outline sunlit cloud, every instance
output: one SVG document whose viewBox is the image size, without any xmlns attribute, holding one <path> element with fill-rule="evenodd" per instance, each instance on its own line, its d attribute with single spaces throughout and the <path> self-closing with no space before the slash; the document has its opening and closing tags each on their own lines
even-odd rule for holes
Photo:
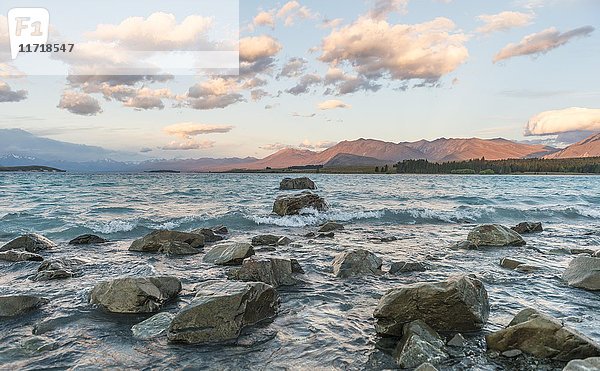
<svg viewBox="0 0 600 371">
<path fill-rule="evenodd" d="M 76 115 L 89 116 L 93 116 L 102 113 L 102 110 L 97 99 L 85 93 L 73 91 L 64 91 L 57 107 L 68 111 Z"/>
<path fill-rule="evenodd" d="M 189 139 L 193 136 L 208 134 L 221 133 L 227 133 L 231 131 L 234 127 L 230 125 L 215 125 L 203 124 L 188 122 L 184 122 L 171 125 L 164 128 L 163 127 L 163 131 L 169 135 L 176 136 Z"/>
<path fill-rule="evenodd" d="M 321 110 L 330 110 L 340 108 L 344 108 L 348 109 L 352 107 L 349 105 L 340 100 L 328 100 L 318 104 L 318 108 Z"/>
<path fill-rule="evenodd" d="M 525 136 L 557 134 L 574 131 L 600 131 L 600 109 L 595 109 L 573 107 L 565 109 L 541 112 L 529 119 L 524 131 Z"/>
<path fill-rule="evenodd" d="M 487 14 L 484 14 L 477 17 L 478 20 L 484 23 L 481 27 L 477 28 L 476 32 L 487 34 L 499 31 L 506 31 L 513 28 L 522 27 L 531 24 L 534 17 L 534 15 L 530 13 L 526 13 L 511 11 L 505 11 L 500 13 L 491 15 Z"/>
</svg>

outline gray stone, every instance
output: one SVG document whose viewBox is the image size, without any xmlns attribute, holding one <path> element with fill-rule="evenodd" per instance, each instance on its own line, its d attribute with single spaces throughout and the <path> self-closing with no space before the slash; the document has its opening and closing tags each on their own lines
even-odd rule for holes
<svg viewBox="0 0 600 371">
<path fill-rule="evenodd" d="M 401 261 L 392 263 L 391 267 L 389 272 L 392 274 L 412 272 L 419 272 L 426 271 L 427 267 L 425 263 L 417 261 Z"/>
<path fill-rule="evenodd" d="M 7 250 L 9 251 L 0 252 L 0 260 L 3 261 L 13 262 L 32 261 L 43 261 L 43 257 L 37 254 L 31 253 L 25 251 L 11 250 Z"/>
<path fill-rule="evenodd" d="M 130 251 L 148 252 L 157 253 L 163 253 L 169 255 L 187 255 L 196 254 L 200 252 L 198 249 L 204 246 L 204 236 L 200 234 L 163 230 L 159 230 L 149 234 L 140 239 L 134 241 L 129 248 Z"/>
<path fill-rule="evenodd" d="M 282 246 L 287 245 L 293 241 L 287 237 L 283 236 L 271 235 L 267 234 L 263 235 L 254 236 L 251 242 L 253 246 Z"/>
<path fill-rule="evenodd" d="M 563 280 L 567 282 L 569 286 L 595 291 L 600 290 L 600 258 L 583 256 L 577 256 L 569 264 L 569 265 L 562 275 Z"/>
<path fill-rule="evenodd" d="M 171 322 L 175 315 L 167 312 L 163 312 L 155 315 L 131 327 L 131 329 L 134 337 L 144 340 L 152 339 L 160 336 L 165 335 Z"/>
<path fill-rule="evenodd" d="M 403 325 L 403 335 L 394 352 L 394 357 L 398 365 L 402 368 L 414 368 L 426 362 L 430 362 L 434 364 L 439 363 L 448 358 L 448 354 L 444 350 L 444 343 L 435 331 L 421 320 L 417 320 Z"/>
<path fill-rule="evenodd" d="M 182 288 L 180 280 L 174 277 L 163 276 L 163 277 L 120 278 L 100 283 L 93 288 L 90 295 L 90 303 L 98 305 L 108 312 L 121 313 L 150 313 L 159 311 L 163 304 L 168 301 L 175 298 Z"/>
<path fill-rule="evenodd" d="M 501 225 L 493 224 L 491 225 L 486 225 L 478 226 L 469 233 L 467 239 L 471 244 L 479 248 L 480 247 L 494 246 L 498 247 L 505 246 L 524 246 L 526 243 L 520 235 L 514 231 Z"/>
<path fill-rule="evenodd" d="M 468 241 L 462 241 L 455 243 L 456 244 L 450 246 L 450 249 L 455 250 L 476 250 L 477 248 L 477 246 L 472 243 Z"/>
<path fill-rule="evenodd" d="M 600 250 L 598 250 L 592 255 L 595 257 L 600 258 Z"/>
<path fill-rule="evenodd" d="M 41 297 L 29 295 L 10 295 L 8 296 L 0 296 L 0 317 L 12 317 L 20 315 L 38 308 L 43 305 L 49 302 L 49 300 Z"/>
<path fill-rule="evenodd" d="M 297 215 L 301 213 L 303 209 L 311 208 L 320 211 L 324 211 L 328 209 L 328 206 L 325 200 L 321 197 L 309 191 L 306 191 L 301 193 L 293 195 L 284 195 L 277 197 L 274 203 L 273 212 L 281 216 L 292 215 Z"/>
<path fill-rule="evenodd" d="M 244 259 L 254 255 L 254 251 L 252 245 L 245 243 L 223 243 L 214 246 L 211 250 L 207 252 L 203 259 L 205 262 L 220 265 L 241 265 Z"/>
<path fill-rule="evenodd" d="M 512 358 L 517 357 L 523 354 L 523 353 L 521 350 L 517 349 L 511 349 L 513 350 L 508 350 L 501 353 L 501 355 L 508 358 Z"/>
<path fill-rule="evenodd" d="M 244 260 L 240 269 L 231 272 L 231 278 L 236 280 L 245 281 L 262 282 L 270 285 L 276 288 L 280 286 L 289 286 L 294 285 L 298 282 L 293 276 L 298 270 L 299 265 L 296 261 L 295 265 L 292 260 L 288 259 L 271 257 L 252 257 Z"/>
<path fill-rule="evenodd" d="M 77 237 L 68 242 L 71 245 L 82 245 L 99 244 L 106 243 L 109 241 L 105 239 L 96 235 L 90 234 L 86 234 Z"/>
<path fill-rule="evenodd" d="M 487 293 L 482 282 L 468 275 L 450 276 L 446 281 L 436 282 L 424 282 L 407 285 L 388 291 L 380 300 L 374 312 L 376 320 L 376 332 L 383 335 L 402 336 L 402 326 L 406 323 L 419 319 L 425 322 L 437 331 L 450 332 L 471 332 L 481 330 L 487 321 L 489 314 L 489 302 Z"/>
<path fill-rule="evenodd" d="M 538 222 L 523 222 L 513 227 L 511 227 L 511 229 L 520 234 L 532 233 L 537 232 L 542 232 L 543 230 L 542 223 Z"/>
<path fill-rule="evenodd" d="M 229 233 L 229 231 L 227 227 L 223 225 L 219 225 L 217 226 L 211 227 L 211 230 L 216 234 L 221 235 L 225 235 Z"/>
<path fill-rule="evenodd" d="M 515 272 L 516 271 L 523 273 L 530 273 L 538 271 L 542 269 L 541 267 L 529 264 L 521 264 L 515 268 Z"/>
<path fill-rule="evenodd" d="M 457 333 L 452 339 L 447 342 L 447 345 L 453 347 L 464 347 L 466 344 L 466 340 L 461 333 Z"/>
<path fill-rule="evenodd" d="M 218 242 L 224 240 L 224 236 L 215 233 L 212 229 L 206 228 L 200 228 L 202 229 L 197 229 L 192 231 L 191 233 L 196 234 L 200 234 L 204 236 L 204 242 L 207 243 L 211 243 Z"/>
<path fill-rule="evenodd" d="M 294 190 L 309 189 L 313 190 L 317 189 L 315 183 L 310 179 L 306 177 L 299 178 L 294 178 L 296 179 L 288 178 L 284 178 L 280 183 L 279 190 Z"/>
<path fill-rule="evenodd" d="M 33 233 L 21 236 L 7 243 L 0 248 L 0 252 L 2 251 L 17 250 L 23 250 L 32 253 L 37 253 L 37 252 L 49 249 L 56 248 L 57 246 L 55 243 L 43 236 L 38 234 Z"/>
<path fill-rule="evenodd" d="M 330 221 L 320 226 L 318 232 L 325 233 L 334 231 L 339 230 L 343 230 L 344 226 L 341 224 L 336 222 Z"/>
<path fill-rule="evenodd" d="M 383 260 L 368 250 L 359 249 L 357 250 L 352 250 L 340 253 L 333 259 L 333 272 L 336 277 L 342 278 L 346 278 L 354 276 L 369 274 L 382 274 L 381 268 Z"/>
<path fill-rule="evenodd" d="M 329 232 L 327 233 L 320 233 L 315 237 L 318 238 L 334 238 L 335 235 L 334 232 Z"/>
<path fill-rule="evenodd" d="M 600 370 L 600 357 L 589 357 L 591 358 L 583 359 L 573 360 L 568 363 L 562 371 L 596 371 Z"/>
<path fill-rule="evenodd" d="M 515 259 L 510 258 L 506 257 L 501 259 L 500 264 L 503 268 L 514 270 L 515 269 L 519 266 L 526 263 L 524 263 Z"/>
<path fill-rule="evenodd" d="M 31 279 L 34 281 L 44 281 L 49 280 L 70 278 L 75 275 L 75 270 L 77 265 L 81 264 L 81 261 L 74 259 L 57 259 L 53 260 L 44 261 L 39 267 L 37 272 Z"/>
<path fill-rule="evenodd" d="M 526 353 L 539 358 L 549 358 L 564 362 L 576 359 L 598 356 L 600 355 L 600 345 L 587 337 L 566 326 L 559 320 L 530 308 L 526 308 L 517 314 L 506 328 L 490 334 L 486 335 L 486 341 L 489 349 L 504 352 L 508 350 L 518 349 Z"/>
<path fill-rule="evenodd" d="M 427 362 L 425 362 L 418 367 L 413 370 L 416 371 L 438 371 L 438 369 L 434 367 L 431 363 Z"/>
</svg>

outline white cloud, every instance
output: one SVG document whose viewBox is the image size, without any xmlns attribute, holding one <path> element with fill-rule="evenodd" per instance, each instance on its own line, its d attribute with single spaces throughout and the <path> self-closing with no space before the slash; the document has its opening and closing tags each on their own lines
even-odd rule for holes
<svg viewBox="0 0 600 371">
<path fill-rule="evenodd" d="M 312 142 L 308 140 L 304 140 L 303 142 L 298 145 L 298 148 L 304 149 L 315 150 L 323 150 L 334 146 L 338 143 L 331 141 L 324 141 Z"/>
<path fill-rule="evenodd" d="M 286 90 L 287 93 L 294 95 L 299 95 L 308 93 L 311 91 L 311 87 L 322 82 L 320 76 L 313 74 L 308 74 L 301 77 L 298 83 L 293 87 Z"/>
<path fill-rule="evenodd" d="M 19 90 L 15 91 L 6 83 L 0 80 L 0 103 L 15 102 L 19 102 L 26 99 L 28 94 L 27 90 Z"/>
<path fill-rule="evenodd" d="M 352 107 L 349 105 L 340 100 L 327 100 L 318 104 L 318 108 L 321 110 L 330 110 L 340 108 L 344 108 L 348 109 Z"/>
<path fill-rule="evenodd" d="M 310 9 L 305 6 L 301 6 L 299 2 L 294 0 L 295 1 L 290 1 L 283 5 L 277 12 L 276 16 L 280 19 L 284 19 L 284 25 L 288 27 L 294 25 L 296 19 L 307 19 L 315 17 Z"/>
<path fill-rule="evenodd" d="M 190 122 L 184 122 L 171 125 L 164 128 L 163 127 L 163 131 L 169 135 L 176 136 L 184 138 L 189 139 L 193 136 L 201 135 L 205 134 L 222 133 L 227 133 L 231 131 L 234 127 L 229 125 L 214 125 L 202 124 Z"/>
<path fill-rule="evenodd" d="M 286 77 L 290 78 L 297 77 L 301 76 L 306 69 L 306 65 L 309 63 L 306 59 L 294 57 L 289 60 L 282 68 L 281 72 L 279 73 L 278 77 Z"/>
<path fill-rule="evenodd" d="M 238 93 L 240 87 L 236 79 L 216 78 L 212 78 L 208 80 L 197 84 L 189 88 L 188 93 L 182 96 L 176 97 L 181 102 L 181 105 L 200 110 L 206 110 L 220 108 L 224 108 L 236 103 L 244 101 L 244 97 Z"/>
<path fill-rule="evenodd" d="M 166 150 L 191 150 L 206 149 L 213 148 L 216 142 L 207 140 L 205 141 L 199 141 L 191 139 L 186 141 L 182 142 L 173 141 L 162 147 L 159 149 Z"/>
<path fill-rule="evenodd" d="M 532 117 L 528 122 L 523 133 L 527 136 L 538 135 L 547 135 L 556 134 L 574 131 L 600 131 L 600 109 L 594 109 L 573 107 L 567 109 L 547 111 L 538 114 Z"/>
<path fill-rule="evenodd" d="M 244 62 L 255 62 L 261 59 L 274 56 L 282 49 L 282 45 L 275 39 L 266 35 L 260 35 L 262 36 L 248 37 L 240 39 L 239 49 L 240 55 L 240 60 Z"/>
<path fill-rule="evenodd" d="M 57 107 L 68 111 L 74 114 L 86 116 L 93 116 L 103 112 L 99 104 L 98 100 L 87 94 L 79 92 L 73 91 L 64 91 Z"/>
<path fill-rule="evenodd" d="M 478 16 L 477 19 L 485 23 L 482 27 L 477 28 L 476 32 L 488 34 L 498 31 L 505 31 L 513 28 L 522 27 L 530 24 L 534 17 L 534 15 L 530 13 L 526 13 L 511 11 L 505 11 L 500 13 L 491 15 L 485 14 Z"/>
<path fill-rule="evenodd" d="M 269 26 L 274 29 L 275 25 L 274 11 L 261 11 L 254 17 L 253 21 L 253 25 L 256 26 Z"/>
<path fill-rule="evenodd" d="M 531 34 L 525 37 L 517 44 L 509 44 L 500 51 L 493 59 L 494 63 L 517 56 L 534 55 L 544 54 L 551 50 L 568 43 L 572 38 L 588 36 L 594 31 L 594 27 L 590 26 L 585 26 L 562 33 L 554 28 L 549 28 L 538 33 Z"/>
<path fill-rule="evenodd" d="M 388 15 L 393 12 L 399 12 L 403 14 L 406 13 L 406 8 L 408 4 L 409 0 L 375 0 L 372 8 L 367 15 L 371 18 L 378 20 L 383 20 L 387 19 Z"/>
</svg>

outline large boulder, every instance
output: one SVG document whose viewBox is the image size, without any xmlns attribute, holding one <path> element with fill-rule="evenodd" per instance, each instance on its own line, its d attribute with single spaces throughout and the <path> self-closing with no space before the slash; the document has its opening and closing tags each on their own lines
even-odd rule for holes
<svg viewBox="0 0 600 371">
<path fill-rule="evenodd" d="M 336 222 L 330 221 L 328 221 L 320 226 L 318 232 L 324 233 L 331 232 L 337 230 L 343 230 L 344 226 L 341 224 Z"/>
<path fill-rule="evenodd" d="M 324 211 L 328 209 L 328 206 L 325 200 L 321 197 L 309 191 L 306 191 L 301 193 L 293 195 L 284 195 L 277 197 L 274 203 L 273 212 L 281 216 L 292 215 L 299 215 L 303 209 L 311 208 L 320 211 Z"/>
<path fill-rule="evenodd" d="M 48 260 L 43 262 L 38 269 L 37 273 L 31 278 L 34 281 L 45 281 L 49 280 L 70 278 L 76 275 L 76 266 L 83 262 L 76 259 L 56 259 L 54 260 Z"/>
<path fill-rule="evenodd" d="M 166 334 L 171 322 L 175 315 L 167 312 L 163 312 L 155 315 L 131 327 L 131 329 L 134 337 L 144 340 L 148 340 Z"/>
<path fill-rule="evenodd" d="M 49 302 L 49 300 L 41 297 L 29 295 L 14 295 L 10 296 L 0 296 L 0 317 L 11 317 L 20 315 L 32 310 L 36 309 L 41 306 Z"/>
<path fill-rule="evenodd" d="M 449 357 L 445 350 L 444 342 L 434 330 L 421 320 L 416 320 L 403 325 L 403 335 L 394 352 L 394 357 L 398 365 L 402 368 L 414 368 L 426 362 L 437 364 L 443 361 Z"/>
<path fill-rule="evenodd" d="M 38 234 L 33 233 L 21 236 L 7 243 L 0 248 L 0 251 L 19 250 L 23 250 L 32 253 L 37 253 L 37 252 L 58 247 L 55 243 L 43 236 Z"/>
<path fill-rule="evenodd" d="M 524 234 L 538 232 L 542 232 L 543 230 L 542 223 L 540 222 L 522 222 L 513 227 L 511 227 L 512 230 L 520 234 Z"/>
<path fill-rule="evenodd" d="M 169 341 L 201 344 L 225 342 L 237 339 L 242 329 L 246 327 L 275 316 L 279 306 L 279 297 L 277 291 L 272 287 L 266 284 L 257 282 L 250 282 L 246 283 L 229 281 L 224 283 L 220 282 L 209 283 L 198 293 L 193 301 L 179 312 L 172 320 L 167 333 Z"/>
<path fill-rule="evenodd" d="M 252 245 L 245 243 L 224 243 L 215 246 L 204 256 L 203 260 L 208 263 L 219 265 L 241 265 L 244 259 L 254 255 L 254 251 Z"/>
<path fill-rule="evenodd" d="M 600 290 L 600 258 L 596 257 L 579 256 L 572 259 L 562 276 L 563 280 L 567 282 L 571 286 L 588 290 L 592 290 L 595 291 Z"/>
<path fill-rule="evenodd" d="M 591 358 L 583 359 L 573 360 L 568 363 L 562 371 L 596 371 L 600 370 L 600 357 L 589 357 Z"/>
<path fill-rule="evenodd" d="M 281 236 L 266 234 L 264 235 L 259 235 L 253 237 L 251 242 L 253 246 L 281 246 L 288 245 L 292 240 L 285 236 Z"/>
<path fill-rule="evenodd" d="M 481 330 L 488 319 L 490 306 L 487 293 L 482 282 L 468 275 L 450 276 L 446 281 L 429 283 L 424 282 L 407 285 L 388 291 L 380 300 L 374 312 L 374 316 L 377 320 L 376 331 L 381 335 L 402 336 L 402 326 L 406 323 L 419 319 L 425 322 L 437 331 L 452 332 L 471 332 Z"/>
<path fill-rule="evenodd" d="M 288 178 L 284 178 L 280 183 L 279 190 L 296 190 L 309 189 L 314 190 L 317 188 L 314 182 L 310 179 L 306 177 L 299 178 L 294 178 L 296 179 Z"/>
<path fill-rule="evenodd" d="M 43 261 L 43 257 L 37 254 L 26 252 L 28 251 L 9 250 L 7 251 L 0 252 L 0 260 L 3 261 L 13 262 L 30 261 Z"/>
<path fill-rule="evenodd" d="M 352 250 L 341 253 L 336 256 L 333 261 L 333 272 L 336 277 L 343 278 L 368 274 L 381 274 L 382 259 L 368 250 L 358 249 L 356 250 Z"/>
<path fill-rule="evenodd" d="M 549 358 L 564 362 L 576 359 L 600 356 L 600 345 L 587 337 L 567 327 L 559 320 L 530 308 L 526 308 L 517 314 L 506 328 L 486 336 L 487 348 L 503 352 L 509 350 L 517 349 L 539 358 Z"/>
<path fill-rule="evenodd" d="M 243 261 L 241 268 L 230 273 L 230 278 L 235 280 L 261 282 L 268 284 L 274 287 L 295 285 L 297 281 L 294 277 L 294 273 L 303 273 L 302 268 L 300 268 L 298 262 L 292 259 L 288 259 L 271 257 L 251 257 Z"/>
<path fill-rule="evenodd" d="M 479 226 L 474 229 L 468 234 L 467 241 L 471 244 L 477 247 L 494 246 L 524 246 L 526 243 L 520 235 L 514 231 L 501 225 L 493 224 L 491 225 L 485 225 Z"/>
<path fill-rule="evenodd" d="M 93 288 L 90 295 L 90 303 L 98 305 L 108 312 L 119 313 L 150 313 L 158 311 L 164 303 L 176 297 L 182 288 L 180 280 L 174 277 L 163 276 L 163 277 L 120 278 L 100 283 Z"/>
<path fill-rule="evenodd" d="M 90 234 L 86 234 L 77 237 L 68 242 L 71 245 L 81 245 L 100 244 L 108 242 L 109 241 L 105 239 L 96 235 Z"/>
<path fill-rule="evenodd" d="M 198 234 L 175 231 L 163 230 L 159 230 L 151 233 L 133 242 L 129 248 L 130 251 L 148 252 L 157 253 L 163 253 L 169 255 L 189 255 L 199 253 L 198 249 L 204 246 L 204 235 Z"/>
</svg>

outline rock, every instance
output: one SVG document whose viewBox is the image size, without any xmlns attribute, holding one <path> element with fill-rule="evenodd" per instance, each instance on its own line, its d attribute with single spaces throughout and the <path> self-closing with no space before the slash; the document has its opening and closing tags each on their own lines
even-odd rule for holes
<svg viewBox="0 0 600 371">
<path fill-rule="evenodd" d="M 568 250 L 572 255 L 587 254 L 591 256 L 593 256 L 594 255 L 596 251 L 592 249 L 588 248 L 572 248 Z"/>
<path fill-rule="evenodd" d="M 513 358 L 522 355 L 523 353 L 521 350 L 517 349 L 511 349 L 513 350 L 508 350 L 501 353 L 501 355 L 508 358 Z"/>
<path fill-rule="evenodd" d="M 59 348 L 60 346 L 59 342 L 51 340 L 52 339 L 42 336 L 34 336 L 22 340 L 20 344 L 22 348 L 30 352 L 42 352 L 55 350 Z"/>
<path fill-rule="evenodd" d="M 90 295 L 90 303 L 98 305 L 108 312 L 119 313 L 150 313 L 158 311 L 164 303 L 176 297 L 182 288 L 180 280 L 174 277 L 163 276 L 163 277 L 120 278 L 100 283 L 93 288 Z"/>
<path fill-rule="evenodd" d="M 275 316 L 279 306 L 279 296 L 274 288 L 266 284 L 258 282 L 230 282 L 225 283 L 217 282 L 207 284 L 191 303 L 182 309 L 173 319 L 168 330 L 168 337 L 169 341 L 200 344 L 224 342 L 234 340 L 239 336 L 242 329 L 246 327 Z"/>
<path fill-rule="evenodd" d="M 40 266 L 37 273 L 31 278 L 34 281 L 43 281 L 57 279 L 61 279 L 70 278 L 75 275 L 75 271 L 74 267 L 81 262 L 67 259 L 57 259 L 53 260 L 44 261 Z"/>
<path fill-rule="evenodd" d="M 386 237 L 382 237 L 380 238 L 380 242 L 385 243 L 393 242 L 398 240 L 398 238 L 394 236 L 388 236 Z"/>
<path fill-rule="evenodd" d="M 207 243 L 212 243 L 224 240 L 224 236 L 215 233 L 212 229 L 206 228 L 200 228 L 202 229 L 197 229 L 192 231 L 191 233 L 195 234 L 199 234 L 204 236 L 204 242 Z"/>
<path fill-rule="evenodd" d="M 144 340 L 148 340 L 166 334 L 166 333 L 171 322 L 174 317 L 174 314 L 163 312 L 155 315 L 131 327 L 131 329 L 134 337 Z"/>
<path fill-rule="evenodd" d="M 209 252 L 207 252 L 203 259 L 205 262 L 220 265 L 241 265 L 244 259 L 254 255 L 254 251 L 252 245 L 245 243 L 223 243 L 214 246 Z"/>
<path fill-rule="evenodd" d="M 573 360 L 568 363 L 562 371 L 596 371 L 600 370 L 600 357 L 589 357 L 591 358 L 583 359 Z"/>
<path fill-rule="evenodd" d="M 259 235 L 252 238 L 252 242 L 251 242 L 253 246 L 282 246 L 287 245 L 292 242 L 289 238 L 284 236 L 268 235 Z"/>
<path fill-rule="evenodd" d="M 0 296 L 0 317 L 12 317 L 16 316 L 21 315 L 29 311 L 36 309 L 45 304 L 49 302 L 49 300 L 41 297 L 29 295 L 11 295 L 9 296 Z"/>
<path fill-rule="evenodd" d="M 510 228 L 519 234 L 523 234 L 537 232 L 542 232 L 543 230 L 542 223 L 538 222 L 523 222 L 513 227 Z"/>
<path fill-rule="evenodd" d="M 438 371 L 438 369 L 434 367 L 431 363 L 427 362 L 425 362 L 418 367 L 413 370 L 416 371 Z"/>
<path fill-rule="evenodd" d="M 511 258 L 505 257 L 507 258 L 502 258 L 500 261 L 500 266 L 504 268 L 513 270 L 516 269 L 519 265 L 526 264 L 522 262 Z"/>
<path fill-rule="evenodd" d="M 595 257 L 600 258 L 600 250 L 598 250 L 592 255 Z"/>
<path fill-rule="evenodd" d="M 303 209 L 311 208 L 320 211 L 324 211 L 328 209 L 328 206 L 325 200 L 321 197 L 309 191 L 306 191 L 301 193 L 293 195 L 284 195 L 277 197 L 274 203 L 273 212 L 281 216 L 292 215 L 299 215 Z"/>
<path fill-rule="evenodd" d="M 515 268 L 515 272 L 516 271 L 523 273 L 531 273 L 539 270 L 542 269 L 541 267 L 533 265 L 527 264 L 521 264 Z"/>
<path fill-rule="evenodd" d="M 296 179 L 288 178 L 284 178 L 280 183 L 279 190 L 294 190 L 309 189 L 313 190 L 317 189 L 315 183 L 310 179 L 306 177 L 299 178 L 294 178 Z"/>
<path fill-rule="evenodd" d="M 312 238 L 316 237 L 316 233 L 314 232 L 309 232 L 305 234 L 304 237 L 307 238 Z"/>
<path fill-rule="evenodd" d="M 43 236 L 38 234 L 33 233 L 21 236 L 7 243 L 0 248 L 0 252 L 4 251 L 15 250 L 23 250 L 32 253 L 37 253 L 37 252 L 58 247 L 55 243 Z"/>
<path fill-rule="evenodd" d="M 520 235 L 514 231 L 501 225 L 494 224 L 492 225 L 486 225 L 478 226 L 469 233 L 467 239 L 471 244 L 477 247 L 494 246 L 524 246 L 526 243 Z"/>
<path fill-rule="evenodd" d="M 457 333 L 452 339 L 447 342 L 447 345 L 453 347 L 464 347 L 466 344 L 466 340 L 461 333 Z"/>
<path fill-rule="evenodd" d="M 81 245 L 100 244 L 108 242 L 109 241 L 105 239 L 96 235 L 90 234 L 86 234 L 77 237 L 68 242 L 71 245 Z"/>
<path fill-rule="evenodd" d="M 199 248 L 204 246 L 204 236 L 200 234 L 188 233 L 175 231 L 159 230 L 151 233 L 140 239 L 134 241 L 129 248 L 130 251 L 161 253 L 169 255 L 187 255 L 199 253 L 198 247 Z"/>
<path fill-rule="evenodd" d="M 600 258 L 594 257 L 579 256 L 572 259 L 569 265 L 562 275 L 562 279 L 570 286 L 595 291 L 600 290 Z"/>
<path fill-rule="evenodd" d="M 333 272 L 336 277 L 343 278 L 347 278 L 353 276 L 368 274 L 382 274 L 381 268 L 383 260 L 371 252 L 363 249 L 359 249 L 357 250 L 352 250 L 341 253 L 336 256 L 333 261 Z"/>
<path fill-rule="evenodd" d="M 401 336 L 402 325 L 417 319 L 421 319 L 437 331 L 452 332 L 471 332 L 481 330 L 488 319 L 489 313 L 489 302 L 487 293 L 482 282 L 468 275 L 450 276 L 446 281 L 430 283 L 424 282 L 407 285 L 388 291 L 380 300 L 374 312 L 376 320 L 376 332 L 383 335 Z"/>
<path fill-rule="evenodd" d="M 591 357 L 600 355 L 600 345 L 581 334 L 567 327 L 559 320 L 530 308 L 526 308 L 517 314 L 505 329 L 486 335 L 486 341 L 489 349 L 496 350 L 502 352 L 509 350 L 517 349 L 539 358 L 548 358 L 565 362 L 575 359 Z"/>
<path fill-rule="evenodd" d="M 389 273 L 393 274 L 411 272 L 421 272 L 427 270 L 427 266 L 422 262 L 416 261 L 402 261 L 400 262 L 395 262 L 391 265 Z"/>
<path fill-rule="evenodd" d="M 315 237 L 319 238 L 334 238 L 334 232 L 329 232 L 327 233 L 321 233 Z"/>
<path fill-rule="evenodd" d="M 305 272 L 298 261 L 299 260 L 294 259 L 290 259 L 293 273 L 304 274 Z"/>
<path fill-rule="evenodd" d="M 0 252 L 0 260 L 5 261 L 11 262 L 32 261 L 43 261 L 43 257 L 37 254 L 26 252 L 27 251 L 7 250 L 9 251 Z"/>
<path fill-rule="evenodd" d="M 296 260 L 295 264 L 289 259 L 269 257 L 260 258 L 258 257 L 252 257 L 244 260 L 240 269 L 231 272 L 231 278 L 236 280 L 245 281 L 262 282 L 270 285 L 276 288 L 280 286 L 289 286 L 294 285 L 298 282 L 292 275 L 298 271 L 299 265 Z"/>
<path fill-rule="evenodd" d="M 331 221 L 329 221 L 322 225 L 321 226 L 318 231 L 323 233 L 330 232 L 338 230 L 342 230 L 345 228 L 342 224 Z"/>
<path fill-rule="evenodd" d="M 450 245 L 450 249 L 455 250 L 476 250 L 477 248 L 477 246 L 472 243 L 468 241 L 461 241 L 457 243 L 451 246 Z"/>
<path fill-rule="evenodd" d="M 394 352 L 394 357 L 398 365 L 402 368 L 413 368 L 418 366 L 425 362 L 439 363 L 448 358 L 448 354 L 444 350 L 444 343 L 435 331 L 421 320 L 416 320 L 403 325 L 403 335 Z"/>
<path fill-rule="evenodd" d="M 226 226 L 222 225 L 218 225 L 211 228 L 212 231 L 216 234 L 221 235 L 225 235 L 229 233 L 228 229 Z"/>
</svg>

